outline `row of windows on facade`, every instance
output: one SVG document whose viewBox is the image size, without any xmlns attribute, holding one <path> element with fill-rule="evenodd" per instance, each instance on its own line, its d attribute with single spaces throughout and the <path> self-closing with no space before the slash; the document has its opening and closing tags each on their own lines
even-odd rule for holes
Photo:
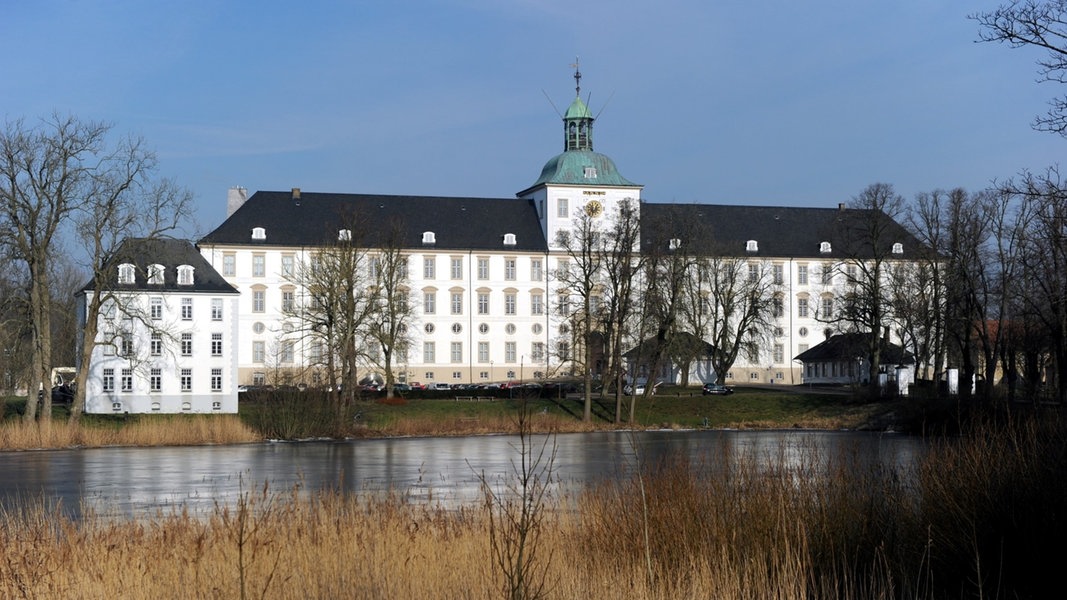
<svg viewBox="0 0 1067 600">
<path fill-rule="evenodd" d="M 542 362 L 547 358 L 545 342 L 532 342 L 529 355 L 519 356 L 517 342 L 504 342 L 504 363 L 519 363 L 521 359 L 528 359 L 534 363 Z M 277 353 L 274 359 L 280 364 L 293 364 L 295 360 L 295 343 L 291 341 L 282 341 L 276 347 Z M 252 341 L 252 362 L 256 364 L 265 364 L 267 357 L 267 346 L 265 341 Z M 450 342 L 450 363 L 464 363 L 464 342 Z M 477 363 L 491 364 L 490 343 L 484 341 L 477 343 Z M 436 342 L 423 342 L 423 363 L 431 364 L 436 362 Z M 323 358 L 323 347 L 318 344 L 309 344 L 308 362 L 314 364 L 321 363 Z M 568 342 L 559 342 L 556 347 L 557 353 L 561 360 L 570 360 L 570 346 Z M 378 360 L 379 349 L 372 345 L 364 349 L 372 361 Z"/>
<path fill-rule="evenodd" d="M 127 263 L 123 263 L 118 266 L 118 284 L 135 284 L 137 270 L 135 265 Z M 163 285 L 165 278 L 165 266 L 158 264 L 153 264 L 148 267 L 146 275 L 146 282 L 150 285 Z M 177 283 L 180 285 L 193 285 L 195 268 L 190 265 L 181 265 L 177 267 Z"/>
<path fill-rule="evenodd" d="M 107 393 L 117 392 L 130 393 L 134 392 L 134 368 L 123 368 L 119 370 L 118 386 L 116 389 L 116 368 L 103 368 L 102 373 L 102 392 Z M 152 393 L 161 393 L 164 386 L 163 368 L 150 368 L 147 380 L 147 390 Z M 193 368 L 182 368 L 176 374 L 180 387 L 180 391 L 186 393 L 193 391 L 194 373 Z M 223 392 L 223 368 L 210 368 L 210 391 L 215 392 Z"/>
<path fill-rule="evenodd" d="M 296 276 L 296 254 L 281 254 L 281 276 L 290 279 Z M 252 277 L 267 277 L 266 254 L 257 253 L 252 255 Z M 450 257 L 449 262 L 450 279 L 464 280 L 464 257 Z M 478 280 L 489 280 L 491 271 L 489 257 L 477 257 L 475 272 Z M 225 253 L 223 257 L 223 275 L 229 277 L 237 276 L 236 253 Z M 423 279 L 430 280 L 436 279 L 437 273 L 436 257 L 423 257 Z M 533 258 L 530 262 L 530 280 L 535 281 L 544 281 L 543 259 Z M 504 279 L 514 281 L 518 278 L 517 258 L 504 258 Z M 382 267 L 381 259 L 377 257 L 369 257 L 367 264 L 367 274 L 372 278 L 378 277 Z M 407 257 L 404 257 L 400 267 L 401 277 L 407 278 L 408 273 Z"/>
<path fill-rule="evenodd" d="M 476 260 L 476 280 L 490 281 L 490 258 L 479 256 Z M 281 259 L 281 276 L 291 279 L 295 273 L 295 254 L 282 254 Z M 464 259 L 460 257 L 451 257 L 449 274 L 451 280 L 464 280 Z M 530 280 L 536 282 L 544 281 L 544 270 L 542 258 L 531 258 L 530 263 Z M 266 277 L 266 254 L 253 254 L 252 277 Z M 433 280 L 437 279 L 436 257 L 423 257 L 423 280 Z M 504 281 L 517 281 L 517 258 L 504 258 Z M 236 276 L 236 254 L 225 254 L 223 258 L 223 276 Z M 796 269 L 797 285 L 809 285 L 809 271 L 814 273 L 809 264 L 799 264 Z M 822 263 L 820 267 L 822 284 L 829 285 L 834 282 L 835 269 L 830 263 Z M 772 279 L 775 284 L 784 284 L 784 264 L 773 264 L 772 269 Z M 570 270 L 570 262 L 565 259 L 558 259 L 557 278 L 565 278 Z M 748 267 L 749 281 L 755 281 L 761 277 L 761 266 L 756 263 L 750 263 Z M 380 268 L 380 262 L 373 258 L 369 261 L 368 274 L 371 278 L 377 278 Z M 846 278 L 850 281 L 855 281 L 857 276 L 857 265 L 851 264 L 845 266 Z M 406 259 L 400 276 L 407 278 Z M 902 253 L 902 246 L 896 243 L 894 250 L 899 246 Z"/>
<path fill-rule="evenodd" d="M 137 351 L 134 345 L 134 337 L 131 332 L 121 331 L 114 335 L 111 343 L 104 345 L 104 354 L 108 356 L 118 354 L 123 357 L 133 357 L 137 355 Z M 164 351 L 164 335 L 159 332 L 151 332 L 149 342 L 149 355 L 155 357 L 163 356 Z M 194 333 L 180 333 L 179 342 L 180 355 L 184 357 L 192 357 L 194 352 Z M 217 357 L 223 357 L 223 333 L 210 333 L 210 356 Z"/>
<path fill-rule="evenodd" d="M 155 321 L 162 320 L 165 314 L 165 302 L 163 297 L 149 297 L 149 319 Z M 181 297 L 179 311 L 181 321 L 192 321 L 194 313 L 194 297 Z M 224 303 L 222 298 L 211 298 L 210 303 L 210 317 L 212 321 L 223 321 Z M 119 309 L 117 302 L 107 302 L 102 308 L 103 318 L 113 322 Z M 127 306 L 121 309 L 122 317 L 127 320 L 133 320 L 134 312 L 131 307 Z"/>
<path fill-rule="evenodd" d="M 422 312 L 426 315 L 437 315 L 437 291 L 425 291 L 423 295 Z M 476 294 L 476 315 L 492 315 L 490 298 L 492 293 L 480 292 Z M 544 296 L 540 293 L 531 293 L 529 311 L 530 316 L 541 316 L 545 314 Z M 464 292 L 451 292 L 450 297 L 450 315 L 464 315 Z M 252 291 L 253 313 L 263 313 L 266 309 L 266 290 L 258 289 Z M 513 316 L 518 314 L 518 295 L 514 293 L 504 293 L 504 315 Z M 281 290 L 281 308 L 283 312 L 289 312 L 295 309 L 295 289 Z M 562 316 L 569 316 L 573 309 L 571 296 L 567 294 L 560 294 L 557 303 L 557 313 Z M 797 316 L 801 318 L 809 317 L 809 298 L 800 295 L 797 299 Z M 830 318 L 833 312 L 833 296 L 822 296 L 820 316 Z M 777 318 L 784 316 L 784 304 L 780 296 L 773 299 L 773 316 Z M 593 295 L 590 299 L 590 310 L 595 313 L 599 311 L 602 300 L 601 296 Z M 217 309 L 214 303 L 212 307 L 213 320 L 221 320 L 221 300 Z M 187 311 L 183 303 L 183 319 L 191 319 L 191 305 Z M 153 319 L 158 319 L 156 305 L 153 303 Z M 705 309 L 710 311 L 710 299 L 705 298 Z"/>
</svg>

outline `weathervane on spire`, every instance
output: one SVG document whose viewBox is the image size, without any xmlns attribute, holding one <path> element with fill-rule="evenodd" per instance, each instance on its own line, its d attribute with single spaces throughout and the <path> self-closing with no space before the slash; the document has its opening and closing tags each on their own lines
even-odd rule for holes
<svg viewBox="0 0 1067 600">
<path fill-rule="evenodd" d="M 574 76 L 576 83 L 576 96 L 580 98 L 580 84 L 581 74 L 579 70 L 579 63 L 577 55 L 575 62 L 571 65 L 575 70 Z"/>
</svg>

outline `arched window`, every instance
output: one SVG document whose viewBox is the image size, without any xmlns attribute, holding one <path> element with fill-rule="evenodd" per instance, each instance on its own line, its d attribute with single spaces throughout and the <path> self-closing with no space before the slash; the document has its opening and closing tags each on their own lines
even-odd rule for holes
<svg viewBox="0 0 1067 600">
<path fill-rule="evenodd" d="M 182 265 L 177 268 L 178 278 L 178 285 L 192 285 L 194 280 L 194 267 L 187 265 Z"/>
<path fill-rule="evenodd" d="M 746 252 L 758 252 L 758 240 L 748 240 L 746 243 Z"/>
<path fill-rule="evenodd" d="M 254 240 L 266 240 L 266 233 L 265 228 L 261 227 L 254 227 L 251 232 L 251 238 Z"/>
<path fill-rule="evenodd" d="M 894 243 L 892 246 L 892 253 L 896 255 L 904 254 L 903 253 L 903 244 L 898 242 L 899 243 Z"/>
<path fill-rule="evenodd" d="M 515 233 L 505 233 L 503 239 L 503 244 L 506 245 L 513 246 L 517 244 Z"/>
<path fill-rule="evenodd" d="M 136 270 L 134 264 L 125 263 L 118 265 L 118 284 L 131 284 L 135 283 L 135 274 Z"/>
<path fill-rule="evenodd" d="M 824 241 L 820 243 L 819 250 L 821 254 L 826 254 L 831 252 L 831 245 L 829 241 Z"/>
<path fill-rule="evenodd" d="M 148 283 L 154 285 L 162 285 L 164 281 L 165 266 L 158 264 L 151 264 L 148 269 Z"/>
<path fill-rule="evenodd" d="M 422 233 L 422 244 L 436 244 L 435 236 L 435 232 L 431 231 L 427 231 Z"/>
</svg>

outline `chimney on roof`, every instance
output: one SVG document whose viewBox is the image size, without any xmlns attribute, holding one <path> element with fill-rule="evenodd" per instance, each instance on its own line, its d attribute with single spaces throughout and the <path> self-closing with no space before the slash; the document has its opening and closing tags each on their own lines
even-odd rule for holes
<svg viewBox="0 0 1067 600">
<path fill-rule="evenodd" d="M 247 190 L 240 186 L 234 186 L 229 188 L 227 196 L 227 217 L 231 216 L 244 204 L 247 199 Z"/>
<path fill-rule="evenodd" d="M 838 204 L 838 210 L 840 211 L 844 211 L 846 206 L 844 202 Z"/>
<path fill-rule="evenodd" d="M 296 200 L 298 203 L 301 197 L 301 189 L 299 188 L 294 188 L 296 187 L 292 188 L 292 198 L 295 202 Z"/>
</svg>

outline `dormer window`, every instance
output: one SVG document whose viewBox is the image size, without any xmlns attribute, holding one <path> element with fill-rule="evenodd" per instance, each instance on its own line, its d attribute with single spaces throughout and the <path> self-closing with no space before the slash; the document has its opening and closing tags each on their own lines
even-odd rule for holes
<svg viewBox="0 0 1067 600">
<path fill-rule="evenodd" d="M 898 242 L 892 245 L 892 253 L 895 255 L 899 255 L 903 254 L 903 244 Z"/>
<path fill-rule="evenodd" d="M 515 234 L 511 233 L 505 233 L 503 239 L 503 244 L 507 246 L 513 246 L 517 243 Z"/>
<path fill-rule="evenodd" d="M 136 270 L 134 264 L 125 263 L 118 265 L 118 284 L 135 284 L 135 274 Z"/>
<path fill-rule="evenodd" d="M 827 254 L 831 252 L 831 244 L 827 241 L 820 242 L 819 251 L 822 254 Z"/>
<path fill-rule="evenodd" d="M 746 243 L 746 252 L 758 252 L 758 240 L 748 240 Z"/>
<path fill-rule="evenodd" d="M 681 246 L 681 240 L 678 238 L 671 238 L 669 241 L 669 250 L 678 250 Z"/>
<path fill-rule="evenodd" d="M 251 238 L 254 240 L 266 240 L 266 233 L 265 228 L 261 227 L 254 227 L 251 232 Z"/>
<path fill-rule="evenodd" d="M 340 229 L 338 232 L 338 241 L 351 241 L 352 233 L 350 229 Z"/>
<path fill-rule="evenodd" d="M 177 268 L 178 280 L 178 285 L 192 285 L 194 280 L 193 273 L 194 275 L 194 267 L 187 265 L 182 265 Z"/>
<path fill-rule="evenodd" d="M 427 231 L 422 233 L 422 244 L 436 244 L 435 232 L 431 231 Z"/>
<path fill-rule="evenodd" d="M 163 285 L 164 281 L 165 266 L 158 264 L 151 264 L 148 269 L 148 284 L 153 285 Z"/>
<path fill-rule="evenodd" d="M 593 179 L 597 178 L 597 171 L 596 167 L 592 166 L 585 166 L 584 169 L 584 177 L 588 179 Z"/>
</svg>

